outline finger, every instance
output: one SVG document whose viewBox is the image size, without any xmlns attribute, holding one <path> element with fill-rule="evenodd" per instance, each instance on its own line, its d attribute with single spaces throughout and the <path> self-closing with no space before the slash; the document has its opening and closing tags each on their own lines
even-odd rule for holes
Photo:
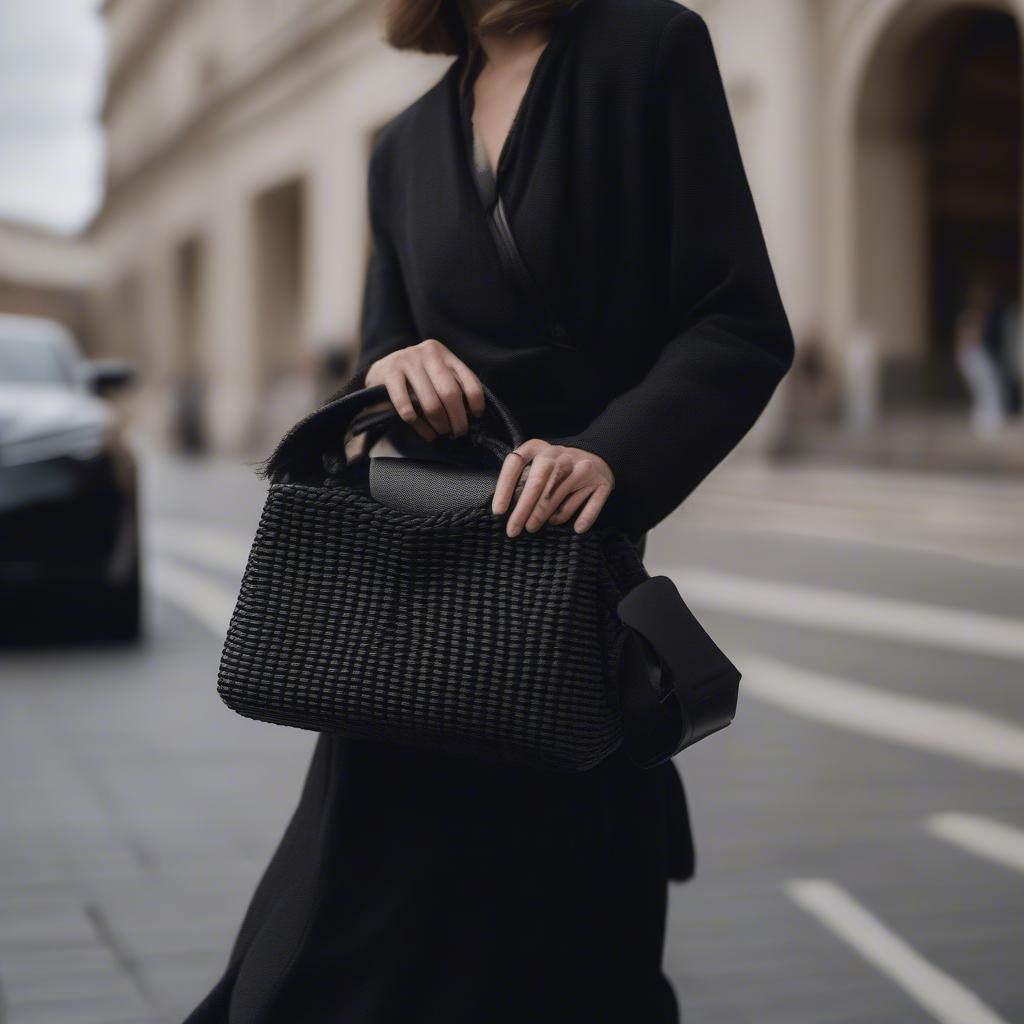
<svg viewBox="0 0 1024 1024">
<path fill-rule="evenodd" d="M 384 381 L 390 402 L 404 422 L 411 424 L 417 419 L 417 412 L 412 402 L 405 376 L 398 371 L 389 374 Z"/>
<path fill-rule="evenodd" d="M 515 452 L 510 452 L 503 462 L 496 485 L 492 501 L 492 512 L 496 515 L 503 515 L 508 509 L 518 482 L 526 466 L 524 458 Z"/>
<path fill-rule="evenodd" d="M 541 459 L 532 462 L 528 479 L 509 517 L 506 530 L 509 537 L 514 537 L 519 535 L 535 508 L 542 495 L 554 466 L 553 460 Z"/>
<path fill-rule="evenodd" d="M 542 496 L 544 500 L 549 501 L 553 500 L 555 494 L 574 472 L 576 464 L 571 456 L 563 455 L 554 460 L 554 466 Z"/>
<path fill-rule="evenodd" d="M 577 517 L 574 528 L 577 533 L 584 533 L 594 524 L 611 491 L 610 484 L 599 484 Z"/>
<path fill-rule="evenodd" d="M 436 434 L 420 416 L 419 412 L 412 401 L 407 380 L 403 373 L 397 371 L 388 375 L 384 382 L 391 402 L 402 420 L 411 426 L 424 440 L 432 441 L 436 438 Z"/>
<path fill-rule="evenodd" d="M 556 525 L 567 522 L 592 494 L 591 488 L 585 487 L 576 490 L 568 495 L 549 518 L 549 522 Z"/>
<path fill-rule="evenodd" d="M 414 365 L 408 369 L 407 375 L 424 417 L 431 427 L 439 434 L 447 434 L 450 430 L 450 424 L 444 407 L 428 375 L 421 365 Z"/>
<path fill-rule="evenodd" d="M 452 369 L 442 362 L 426 364 L 426 371 L 443 406 L 454 438 L 463 436 L 468 431 L 468 418 L 461 386 Z"/>
<path fill-rule="evenodd" d="M 571 474 L 554 493 L 551 500 L 551 509 L 548 516 L 548 521 L 554 524 L 563 523 L 579 509 L 592 492 L 594 481 L 588 481 L 588 465 L 577 462 L 574 466 Z"/>
<path fill-rule="evenodd" d="M 471 413 L 476 417 L 482 416 L 485 408 L 485 398 L 481 382 L 472 371 L 453 355 L 447 363 L 457 379 L 462 390 Z"/>
<path fill-rule="evenodd" d="M 506 457 L 501 468 L 492 501 L 492 512 L 496 515 L 503 515 L 508 510 L 517 484 L 531 458 L 541 449 L 531 440 L 519 446 L 515 452 L 510 452 Z"/>
<path fill-rule="evenodd" d="M 556 460 L 545 487 L 526 523 L 527 532 L 534 532 L 550 520 L 551 513 L 557 509 L 566 495 L 580 486 L 580 481 L 576 473 L 576 465 L 571 456 L 563 456 Z"/>
</svg>

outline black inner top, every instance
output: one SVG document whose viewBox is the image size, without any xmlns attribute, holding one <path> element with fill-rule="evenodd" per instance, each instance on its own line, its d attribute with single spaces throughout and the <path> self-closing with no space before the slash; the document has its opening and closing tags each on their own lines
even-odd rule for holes
<svg viewBox="0 0 1024 1024">
<path fill-rule="evenodd" d="M 559 35 L 565 20 L 556 18 L 552 23 L 548 40 L 537 59 L 498 156 L 496 172 L 492 170 L 486 151 L 473 123 L 473 116 L 475 108 L 475 83 L 486 62 L 486 55 L 479 46 L 467 58 L 469 67 L 459 97 L 465 146 L 477 192 L 486 211 L 490 212 L 498 197 L 498 184 L 514 150 L 517 131 L 545 62 L 555 48 L 552 44 Z"/>
</svg>

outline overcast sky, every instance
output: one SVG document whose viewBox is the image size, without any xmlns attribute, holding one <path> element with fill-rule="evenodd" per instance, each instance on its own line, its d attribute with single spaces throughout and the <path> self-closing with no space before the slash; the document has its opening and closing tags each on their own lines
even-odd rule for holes
<svg viewBox="0 0 1024 1024">
<path fill-rule="evenodd" d="M 0 216 L 36 222 L 68 231 L 82 227 L 98 206 L 102 174 L 102 142 L 96 118 L 101 96 L 103 53 L 102 24 L 97 12 L 98 0 L 0 0 Z"/>
</svg>

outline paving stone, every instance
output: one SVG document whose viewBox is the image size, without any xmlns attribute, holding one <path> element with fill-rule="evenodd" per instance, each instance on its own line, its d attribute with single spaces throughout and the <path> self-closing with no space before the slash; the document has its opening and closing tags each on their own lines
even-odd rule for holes
<svg viewBox="0 0 1024 1024">
<path fill-rule="evenodd" d="M 10 1007 L 8 1024 L 121 1024 L 154 1018 L 154 1012 L 139 995 L 128 994 L 122 997 L 106 997 L 37 1002 L 32 1004 L 15 1005 Z"/>
<path fill-rule="evenodd" d="M 118 964 L 114 963 L 102 970 L 83 972 L 55 971 L 47 974 L 37 973 L 33 975 L 12 976 L 5 973 L 5 994 L 9 1005 L 13 1007 L 43 1003 L 100 1000 L 108 998 L 122 999 L 136 996 L 137 992 Z"/>
<path fill-rule="evenodd" d="M 4 950 L 0 959 L 0 977 L 6 987 L 13 987 L 23 982 L 31 983 L 38 979 L 74 977 L 78 975 L 99 972 L 118 972 L 121 968 L 111 950 L 103 945 L 96 943 L 91 945 L 54 946 L 47 948 L 14 947 Z"/>
<path fill-rule="evenodd" d="M 79 906 L 73 904 L 64 906 L 42 906 L 0 910 L 0 950 L 15 948 L 43 948 L 73 944 L 91 945 L 97 938 L 91 925 Z"/>
</svg>

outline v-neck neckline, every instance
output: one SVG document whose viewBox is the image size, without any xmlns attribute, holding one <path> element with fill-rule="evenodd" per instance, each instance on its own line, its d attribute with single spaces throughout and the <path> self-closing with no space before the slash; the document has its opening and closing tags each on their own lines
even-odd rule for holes
<svg viewBox="0 0 1024 1024">
<path fill-rule="evenodd" d="M 482 50 L 477 50 L 472 55 L 476 63 L 460 88 L 461 69 L 469 58 L 465 54 L 453 67 L 453 75 L 456 85 L 458 105 L 462 120 L 464 149 L 478 194 L 486 210 L 490 211 L 497 201 L 501 182 L 514 154 L 520 127 L 528 111 L 530 101 L 545 67 L 552 58 L 568 17 L 564 13 L 551 19 L 548 39 L 535 62 L 498 156 L 496 166 L 492 167 L 475 129 L 473 118 L 475 103 L 474 85 L 483 66 L 481 62 Z M 480 150 L 481 160 L 477 160 L 477 146 Z"/>
<path fill-rule="evenodd" d="M 467 115 L 470 120 L 474 143 L 474 158 L 478 155 L 483 157 L 483 168 L 496 182 L 507 161 L 507 154 L 528 101 L 545 57 L 551 47 L 552 39 L 549 33 L 531 68 L 526 84 L 500 148 L 494 167 L 492 168 L 481 136 L 476 127 L 474 119 L 476 103 L 475 90 L 476 82 L 486 66 L 486 62 L 482 58 L 483 51 L 479 49 L 475 52 L 476 66 L 470 74 L 466 85 Z"/>
</svg>

